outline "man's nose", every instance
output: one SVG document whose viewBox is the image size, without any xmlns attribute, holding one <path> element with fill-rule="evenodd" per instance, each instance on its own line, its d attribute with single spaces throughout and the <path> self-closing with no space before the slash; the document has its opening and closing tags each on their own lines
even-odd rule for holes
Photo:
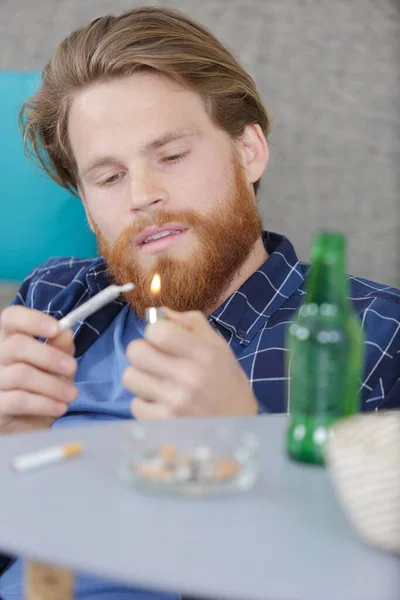
<svg viewBox="0 0 400 600">
<path fill-rule="evenodd" d="M 168 194 L 160 179 L 148 170 L 144 170 L 140 173 L 136 172 L 131 182 L 131 209 L 136 212 L 151 210 L 154 208 L 161 209 L 166 203 L 168 198 Z"/>
</svg>

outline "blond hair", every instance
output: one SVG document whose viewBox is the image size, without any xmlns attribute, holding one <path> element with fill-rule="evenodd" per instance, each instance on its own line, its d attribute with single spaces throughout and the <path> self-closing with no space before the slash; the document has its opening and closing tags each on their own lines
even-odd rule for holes
<svg viewBox="0 0 400 600">
<path fill-rule="evenodd" d="M 56 49 L 53 56 L 43 70 L 40 89 L 21 107 L 20 124 L 24 138 L 25 151 L 42 167 L 53 180 L 73 193 L 77 193 L 78 173 L 68 135 L 68 113 L 75 92 L 92 84 L 130 75 L 140 70 L 152 70 L 178 83 L 202 96 L 209 114 L 215 125 L 235 139 L 243 134 L 246 125 L 259 124 L 266 138 L 270 127 L 269 119 L 254 82 L 229 51 L 209 31 L 177 11 L 154 7 L 134 9 L 119 16 L 104 16 L 73 32 Z M 257 193 L 259 181 L 253 185 Z"/>
</svg>

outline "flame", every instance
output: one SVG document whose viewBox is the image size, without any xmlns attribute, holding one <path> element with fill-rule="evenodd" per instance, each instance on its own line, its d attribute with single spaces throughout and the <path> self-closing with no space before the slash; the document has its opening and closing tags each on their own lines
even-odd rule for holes
<svg viewBox="0 0 400 600">
<path fill-rule="evenodd" d="M 155 273 L 152 279 L 150 290 L 153 295 L 155 295 L 159 294 L 161 287 L 161 279 L 159 274 L 157 273 Z"/>
</svg>

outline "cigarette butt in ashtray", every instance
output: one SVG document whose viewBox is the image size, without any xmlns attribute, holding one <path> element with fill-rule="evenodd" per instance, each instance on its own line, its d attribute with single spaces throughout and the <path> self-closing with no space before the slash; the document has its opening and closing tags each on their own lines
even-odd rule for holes
<svg viewBox="0 0 400 600">
<path fill-rule="evenodd" d="M 81 454 L 83 450 L 83 446 L 77 442 L 72 442 L 66 444 L 52 447 L 21 455 L 13 459 L 10 464 L 10 468 L 14 471 L 22 473 L 34 470 L 41 467 L 56 463 L 61 461 Z"/>
</svg>

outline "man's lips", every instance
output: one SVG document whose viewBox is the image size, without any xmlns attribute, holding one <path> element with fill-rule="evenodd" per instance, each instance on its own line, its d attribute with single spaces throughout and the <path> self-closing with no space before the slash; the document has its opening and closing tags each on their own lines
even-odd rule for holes
<svg viewBox="0 0 400 600">
<path fill-rule="evenodd" d="M 148 227 L 135 238 L 134 242 L 135 246 L 139 247 L 143 247 L 156 241 L 181 233 L 187 230 L 187 228 L 180 224 L 176 223 L 169 223 L 161 227 L 156 226 L 152 226 Z M 166 232 L 170 232 L 168 236 Z"/>
</svg>

